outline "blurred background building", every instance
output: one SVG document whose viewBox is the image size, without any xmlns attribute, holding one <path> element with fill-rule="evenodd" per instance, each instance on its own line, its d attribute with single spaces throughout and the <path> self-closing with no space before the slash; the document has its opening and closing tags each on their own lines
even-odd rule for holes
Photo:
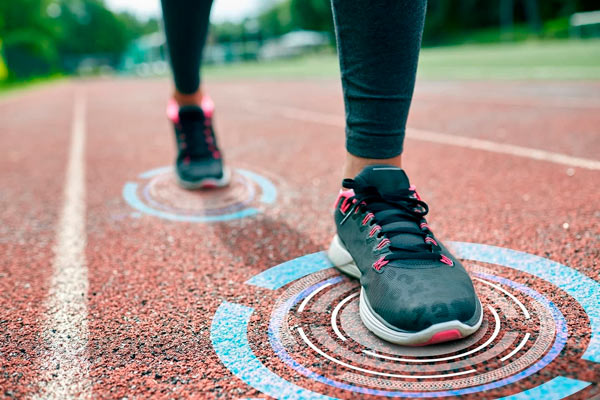
<svg viewBox="0 0 600 400">
<path fill-rule="evenodd" d="M 168 74 L 164 37 L 161 31 L 158 0 L 147 1 L 101 0 L 0 0 L 0 81 L 3 85 L 54 76 L 107 74 L 117 73 L 144 76 Z M 596 0 L 429 0 L 428 11 L 423 43 L 425 47 L 445 47 L 476 43 L 480 44 L 583 40 L 600 36 L 600 6 Z M 208 64 L 264 63 L 279 59 L 292 59 L 312 55 L 332 55 L 335 51 L 334 33 L 329 0 L 255 0 L 243 1 L 217 0 L 213 9 L 213 23 L 204 58 Z"/>
</svg>

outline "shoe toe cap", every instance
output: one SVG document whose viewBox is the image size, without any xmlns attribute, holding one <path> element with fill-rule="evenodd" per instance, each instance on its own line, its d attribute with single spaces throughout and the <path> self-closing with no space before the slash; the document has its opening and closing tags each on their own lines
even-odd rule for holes
<svg viewBox="0 0 600 400">
<path fill-rule="evenodd" d="M 441 273 L 429 270 L 421 270 L 409 275 L 398 274 L 390 279 L 379 279 L 376 284 L 367 291 L 370 305 L 378 316 L 394 328 L 409 332 L 421 331 L 435 324 L 456 320 L 472 326 L 476 324 L 480 313 L 480 305 L 469 276 L 465 272 L 456 271 L 452 274 Z M 398 279 L 411 282 L 400 283 Z"/>
<path fill-rule="evenodd" d="M 177 173 L 182 180 L 189 181 L 197 181 L 208 178 L 212 178 L 219 179 L 223 177 L 223 168 L 221 160 L 213 159 L 205 159 L 201 160 L 193 160 L 187 163 L 181 162 L 177 162 Z"/>
</svg>

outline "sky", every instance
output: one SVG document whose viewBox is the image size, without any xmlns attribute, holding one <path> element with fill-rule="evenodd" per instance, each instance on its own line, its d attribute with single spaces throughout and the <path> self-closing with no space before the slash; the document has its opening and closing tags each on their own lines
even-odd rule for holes
<svg viewBox="0 0 600 400">
<path fill-rule="evenodd" d="M 237 22 L 248 16 L 252 16 L 256 14 L 259 7 L 263 7 L 267 4 L 272 3 L 272 0 L 215 0 L 212 8 L 211 21 L 216 22 L 230 21 Z M 160 0 L 105 0 L 105 3 L 110 9 L 118 11 L 129 11 L 140 17 L 146 18 L 160 15 Z"/>
</svg>

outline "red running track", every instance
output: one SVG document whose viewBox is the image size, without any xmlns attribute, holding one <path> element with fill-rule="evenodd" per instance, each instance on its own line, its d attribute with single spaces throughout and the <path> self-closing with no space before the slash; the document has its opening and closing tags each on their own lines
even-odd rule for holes
<svg viewBox="0 0 600 400">
<path fill-rule="evenodd" d="M 210 342 L 210 322 L 223 299 L 257 308 L 257 318 L 270 312 L 269 294 L 242 284 L 261 271 L 288 260 L 326 248 L 333 233 L 331 206 L 339 186 L 344 141 L 341 90 L 337 81 L 245 81 L 208 84 L 217 107 L 217 127 L 228 164 L 266 175 L 278 189 L 277 202 L 256 216 L 227 222 L 205 223 L 177 222 L 137 213 L 122 197 L 123 186 L 144 171 L 170 164 L 174 154 L 172 133 L 163 112 L 170 86 L 166 81 L 103 80 L 59 83 L 0 99 L 1 188 L 0 347 L 0 397 L 184 398 L 244 398 L 265 396 L 233 376 L 221 363 Z M 432 210 L 429 219 L 436 234 L 444 239 L 489 244 L 532 253 L 571 266 L 594 280 L 600 281 L 600 216 L 598 183 L 600 178 L 600 83 L 472 82 L 422 82 L 417 86 L 405 153 L 405 168 Z M 560 307 L 570 324 L 568 353 L 580 354 L 590 332 L 585 312 L 570 305 L 567 294 L 543 285 L 536 287 Z M 600 382 L 600 365 L 564 358 L 523 384 L 525 390 L 555 370 L 566 376 Z M 254 352 L 291 381 L 295 376 L 273 360 L 268 341 L 258 332 L 249 332 Z M 346 395 L 299 378 L 298 383 L 338 398 Z M 600 389 L 595 382 L 572 398 L 593 398 Z M 517 393 L 518 385 L 491 393 L 495 397 Z M 80 140 L 82 154 L 73 153 L 73 140 Z M 75 262 L 85 272 L 69 273 Z M 527 277 L 514 274 L 511 278 L 525 282 Z"/>
</svg>

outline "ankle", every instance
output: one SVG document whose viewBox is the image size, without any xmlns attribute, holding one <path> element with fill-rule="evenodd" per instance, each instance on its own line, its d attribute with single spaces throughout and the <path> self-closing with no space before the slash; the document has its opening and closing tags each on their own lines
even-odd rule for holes
<svg viewBox="0 0 600 400">
<path fill-rule="evenodd" d="M 402 158 L 401 154 L 393 158 L 383 159 L 373 159 L 358 157 L 353 155 L 349 153 L 346 153 L 346 158 L 344 168 L 343 177 L 352 179 L 366 167 L 366 166 L 371 165 L 381 164 L 390 165 L 402 168 L 401 162 Z"/>
<path fill-rule="evenodd" d="M 202 103 L 203 96 L 202 92 L 199 88 L 196 92 L 189 94 L 185 94 L 180 92 L 176 90 L 174 91 L 173 98 L 180 107 L 183 106 L 194 105 L 200 107 Z"/>
</svg>

